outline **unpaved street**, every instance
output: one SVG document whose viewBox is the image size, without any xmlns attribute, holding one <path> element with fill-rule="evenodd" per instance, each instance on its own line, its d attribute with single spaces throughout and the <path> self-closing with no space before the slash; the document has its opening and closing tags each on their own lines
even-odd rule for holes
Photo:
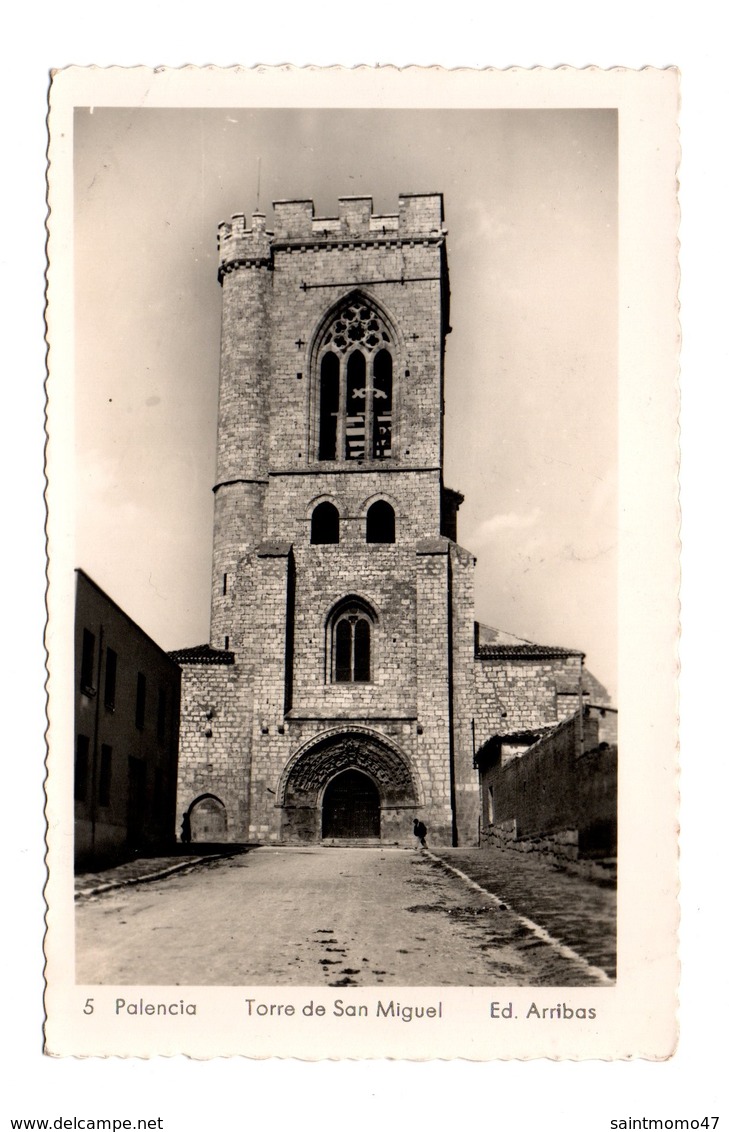
<svg viewBox="0 0 729 1132">
<path fill-rule="evenodd" d="M 84 984 L 147 985 L 444 986 L 579 986 L 601 981 L 580 962 L 529 930 L 518 916 L 473 889 L 422 853 L 401 849 L 265 847 L 185 873 L 83 899 L 77 906 L 77 982 Z"/>
</svg>

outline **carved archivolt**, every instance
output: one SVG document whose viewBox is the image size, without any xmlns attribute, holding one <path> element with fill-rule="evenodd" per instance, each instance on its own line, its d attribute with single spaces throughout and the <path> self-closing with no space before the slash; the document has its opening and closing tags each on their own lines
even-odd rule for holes
<svg viewBox="0 0 729 1132">
<path fill-rule="evenodd" d="M 290 805 L 305 797 L 312 800 L 334 776 L 345 770 L 352 769 L 360 770 L 372 778 L 379 788 L 382 805 L 417 804 L 418 794 L 406 757 L 391 742 L 368 731 L 349 731 L 345 733 L 328 734 L 309 744 L 295 755 L 282 775 L 279 790 L 279 804 Z"/>
</svg>

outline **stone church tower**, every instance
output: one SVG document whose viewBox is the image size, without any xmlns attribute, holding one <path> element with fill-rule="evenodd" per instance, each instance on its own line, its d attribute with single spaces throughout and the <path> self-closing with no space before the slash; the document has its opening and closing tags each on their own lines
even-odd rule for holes
<svg viewBox="0 0 729 1132">
<path fill-rule="evenodd" d="M 444 354 L 450 309 L 442 195 L 401 195 L 396 215 L 373 215 L 371 197 L 342 197 L 337 218 L 315 218 L 311 201 L 275 202 L 273 232 L 256 213 L 249 228 L 241 214 L 219 227 L 219 249 L 223 302 L 210 646 L 174 654 L 183 667 L 180 810 L 199 799 L 209 835 L 264 842 L 345 839 L 411 843 L 413 816 L 424 818 L 434 842 L 475 841 L 478 821 L 478 778 L 473 766 L 469 674 L 473 656 L 473 557 L 455 543 L 458 496 L 443 483 Z"/>
<path fill-rule="evenodd" d="M 477 726 L 483 741 L 506 719 L 510 686 L 496 643 L 474 647 L 473 556 L 456 543 L 456 513 L 462 497 L 443 480 L 444 355 L 449 325 L 449 285 L 442 195 L 402 194 L 394 215 L 373 215 L 371 197 L 342 197 L 337 217 L 315 217 L 311 200 L 276 201 L 272 232 L 263 214 L 236 215 L 219 229 L 219 275 L 223 299 L 210 644 L 173 654 L 183 671 L 178 822 L 188 812 L 198 839 L 263 842 L 378 841 L 412 844 L 413 817 L 424 819 L 434 844 L 476 844 L 479 836 L 479 777 L 474 765 Z M 556 718 L 552 669 L 548 693 L 530 714 Z M 509 664 L 514 664 L 545 665 L 541 654 L 516 655 L 512 643 Z M 546 660 L 569 666 L 580 654 L 553 649 Z"/>
</svg>

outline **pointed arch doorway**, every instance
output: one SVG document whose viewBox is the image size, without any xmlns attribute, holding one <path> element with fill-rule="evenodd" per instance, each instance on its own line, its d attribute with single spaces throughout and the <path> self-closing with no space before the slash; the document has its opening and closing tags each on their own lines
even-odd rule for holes
<svg viewBox="0 0 729 1132">
<path fill-rule="evenodd" d="M 362 725 L 351 725 L 346 731 L 332 730 L 318 735 L 293 753 L 279 780 L 277 800 L 281 810 L 281 841 L 294 843 L 323 841 L 403 843 L 411 837 L 412 811 L 422 800 L 406 755 L 395 741 Z"/>
<path fill-rule="evenodd" d="M 373 780 L 367 775 L 355 769 L 348 769 L 335 776 L 326 786 L 322 800 L 322 838 L 327 839 L 371 839 L 380 837 L 380 794 Z"/>
</svg>

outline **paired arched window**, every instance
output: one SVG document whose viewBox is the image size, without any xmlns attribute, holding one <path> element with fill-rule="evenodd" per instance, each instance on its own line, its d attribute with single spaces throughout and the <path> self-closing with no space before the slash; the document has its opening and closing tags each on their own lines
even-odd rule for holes
<svg viewBox="0 0 729 1132">
<path fill-rule="evenodd" d="M 360 603 L 352 602 L 336 613 L 331 622 L 331 681 L 337 683 L 363 683 L 370 682 L 372 678 L 372 651 L 373 617 Z"/>
<path fill-rule="evenodd" d="M 328 501 L 324 501 L 316 506 L 311 517 L 311 535 L 310 540 L 312 544 L 335 544 L 339 542 L 339 512 L 336 506 Z"/>
<path fill-rule="evenodd" d="M 369 506 L 366 515 L 366 542 L 372 544 L 391 544 L 396 542 L 396 519 L 393 507 L 386 500 L 377 500 Z M 311 513 L 310 542 L 315 545 L 338 544 L 340 540 L 340 515 L 336 505 L 325 499 L 317 505 Z"/>
<path fill-rule="evenodd" d="M 366 542 L 371 543 L 395 543 L 395 513 L 391 505 L 382 499 L 373 503 L 368 509 L 366 517 Z"/>
<path fill-rule="evenodd" d="M 338 312 L 323 337 L 319 355 L 319 429 L 318 456 L 320 460 L 389 458 L 392 453 L 393 371 L 391 336 L 374 307 L 363 298 L 355 297 Z"/>
</svg>

